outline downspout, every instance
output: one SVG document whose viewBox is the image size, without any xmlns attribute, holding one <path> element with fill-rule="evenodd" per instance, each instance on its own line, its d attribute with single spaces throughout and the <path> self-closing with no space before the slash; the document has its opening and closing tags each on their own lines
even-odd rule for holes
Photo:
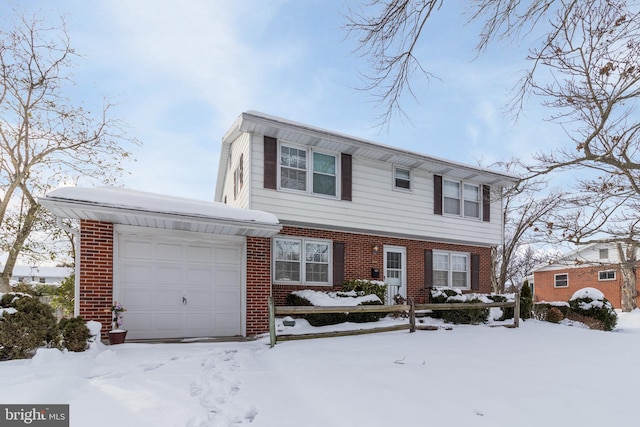
<svg viewBox="0 0 640 427">
<path fill-rule="evenodd" d="M 79 231 L 65 225 L 60 217 L 56 217 L 56 223 L 59 227 L 67 232 L 72 234 L 76 239 L 75 250 L 74 259 L 75 257 L 74 266 L 74 317 L 79 316 L 80 308 L 79 309 L 80 297 L 79 285 L 80 283 L 80 233 Z"/>
</svg>

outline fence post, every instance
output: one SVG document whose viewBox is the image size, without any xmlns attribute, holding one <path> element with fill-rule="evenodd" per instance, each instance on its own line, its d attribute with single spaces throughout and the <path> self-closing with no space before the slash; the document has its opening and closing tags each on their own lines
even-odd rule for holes
<svg viewBox="0 0 640 427">
<path fill-rule="evenodd" d="M 412 333 L 416 331 L 415 315 L 415 308 L 414 299 L 409 297 L 408 301 L 410 306 L 409 314 L 410 320 L 410 333 Z"/>
<path fill-rule="evenodd" d="M 518 328 L 519 326 L 520 312 L 520 295 L 518 291 L 516 291 L 515 294 L 514 318 L 514 327 Z"/>
<path fill-rule="evenodd" d="M 275 315 L 275 306 L 273 297 L 270 296 L 268 299 L 269 321 L 270 341 L 270 347 L 273 348 L 276 343 L 276 338 Z"/>
</svg>

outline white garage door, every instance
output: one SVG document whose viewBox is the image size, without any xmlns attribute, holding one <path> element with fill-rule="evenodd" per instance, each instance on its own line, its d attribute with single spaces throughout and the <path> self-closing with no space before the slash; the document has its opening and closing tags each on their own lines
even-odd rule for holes
<svg viewBox="0 0 640 427">
<path fill-rule="evenodd" d="M 243 292 L 242 287 L 243 240 L 231 242 L 194 237 L 188 233 L 160 231 L 152 232 L 133 232 L 129 230 L 118 232 L 117 243 L 117 278 L 114 296 L 127 310 L 124 314 L 124 329 L 128 330 L 128 338 L 137 339 L 190 337 L 232 336 L 243 334 L 242 307 Z"/>
</svg>

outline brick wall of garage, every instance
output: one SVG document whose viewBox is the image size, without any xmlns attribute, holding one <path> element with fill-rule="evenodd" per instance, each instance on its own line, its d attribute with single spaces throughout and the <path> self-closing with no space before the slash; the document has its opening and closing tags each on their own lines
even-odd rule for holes
<svg viewBox="0 0 640 427">
<path fill-rule="evenodd" d="M 491 249 L 487 247 L 479 247 L 361 234 L 286 226 L 280 231 L 281 236 L 301 237 L 332 240 L 330 241 L 345 243 L 345 280 L 364 279 L 371 279 L 371 268 L 380 269 L 380 281 L 383 275 L 384 257 L 383 249 L 384 245 L 405 247 L 407 252 L 407 296 L 414 298 L 418 302 L 425 302 L 429 295 L 424 285 L 424 253 L 425 249 L 475 253 L 480 255 L 480 289 L 476 292 L 491 293 Z M 271 238 L 249 238 L 247 245 L 247 335 L 268 332 L 268 296 L 273 294 L 276 305 L 284 305 L 286 296 L 292 291 L 304 289 L 326 290 L 339 290 L 340 286 L 326 287 L 328 286 L 314 287 L 310 286 L 271 284 Z M 373 253 L 373 246 L 378 246 L 379 250 L 377 254 Z"/>
<path fill-rule="evenodd" d="M 95 221 L 82 220 L 80 226 L 80 278 L 78 282 L 80 298 L 80 314 L 84 319 L 98 321 L 102 323 L 102 335 L 105 339 L 111 327 L 111 317 L 110 308 L 113 301 L 113 243 L 114 235 L 113 224 Z"/>
</svg>

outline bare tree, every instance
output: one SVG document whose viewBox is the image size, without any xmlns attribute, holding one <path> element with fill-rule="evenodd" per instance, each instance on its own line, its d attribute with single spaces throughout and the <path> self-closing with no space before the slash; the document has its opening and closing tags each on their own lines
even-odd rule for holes
<svg viewBox="0 0 640 427">
<path fill-rule="evenodd" d="M 71 83 L 68 70 L 73 58 L 77 56 L 70 43 L 63 19 L 52 27 L 36 16 L 27 16 L 23 11 L 14 11 L 13 28 L 0 29 L 0 228 L 0 246 L 7 255 L 7 260 L 0 275 L 0 291 L 8 289 L 10 276 L 19 255 L 29 250 L 36 250 L 33 234 L 38 231 L 47 232 L 52 228 L 46 221 L 47 217 L 37 203 L 37 198 L 58 184 L 76 180 L 79 176 L 110 184 L 123 171 L 119 163 L 131 154 L 121 144 L 137 144 L 136 140 L 125 136 L 121 122 L 108 117 L 111 107 L 109 103 L 96 115 L 72 103 L 64 94 L 65 85 Z"/>
<path fill-rule="evenodd" d="M 497 293 L 504 293 L 506 285 L 519 286 L 530 269 L 534 266 L 544 261 L 544 255 L 534 250 L 532 246 L 539 242 L 540 235 L 538 231 L 548 222 L 548 218 L 561 206 L 563 196 L 559 190 L 553 189 L 547 189 L 547 183 L 540 179 L 521 180 L 515 187 L 500 190 L 494 197 L 502 200 L 503 206 L 504 243 L 496 248 L 493 255 L 492 284 L 492 290 Z M 514 160 L 509 162 L 501 162 L 492 166 L 514 174 L 520 166 L 518 162 Z"/>
</svg>

